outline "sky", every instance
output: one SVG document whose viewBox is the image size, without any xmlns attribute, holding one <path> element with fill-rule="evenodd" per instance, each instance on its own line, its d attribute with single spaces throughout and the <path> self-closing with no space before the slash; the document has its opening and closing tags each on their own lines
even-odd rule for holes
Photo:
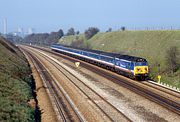
<svg viewBox="0 0 180 122">
<path fill-rule="evenodd" d="M 0 32 L 3 33 L 3 21 L 6 17 L 7 21 L 7 31 L 10 32 L 17 31 L 18 28 L 23 28 L 24 32 L 29 28 L 34 28 L 36 32 L 40 33 L 45 32 L 57 31 L 62 28 L 65 32 L 72 27 L 78 30 L 82 33 L 89 27 L 98 27 L 102 31 L 106 31 L 110 26 L 113 30 L 117 30 L 124 26 L 128 28 L 143 28 L 150 27 L 148 28 L 159 27 L 167 27 L 180 28 L 180 0 L 0 0 Z"/>
</svg>

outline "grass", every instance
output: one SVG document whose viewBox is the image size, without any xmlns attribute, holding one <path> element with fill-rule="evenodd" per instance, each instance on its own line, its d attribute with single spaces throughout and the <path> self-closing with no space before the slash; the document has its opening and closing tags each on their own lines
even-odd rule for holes
<svg viewBox="0 0 180 122">
<path fill-rule="evenodd" d="M 68 36 L 66 36 L 64 37 L 59 40 L 60 43 L 63 44 L 68 45 L 72 45 L 70 44 L 74 41 L 78 41 L 76 40 L 79 39 L 85 40 L 85 38 L 84 34 L 81 34 L 77 36 L 72 35 Z"/>
<path fill-rule="evenodd" d="M 117 31 L 105 33 L 99 33 L 95 35 L 95 36 L 88 40 L 84 40 L 84 43 L 88 43 L 92 48 L 93 49 L 105 51 L 131 55 L 136 56 L 143 57 L 147 59 L 148 60 L 151 74 L 150 76 L 154 79 L 157 80 L 158 70 L 158 64 L 160 64 L 160 75 L 162 75 L 162 77 L 161 81 L 172 85 L 180 88 L 180 68 L 175 74 L 171 75 L 167 74 L 168 69 L 167 65 L 168 65 L 166 61 L 167 51 L 171 46 L 177 46 L 179 51 L 180 51 L 180 31 L 178 30 L 161 30 L 157 31 Z M 72 37 L 67 37 L 63 38 L 63 43 L 62 42 L 62 40 L 59 40 L 60 45 L 61 44 L 65 44 L 70 45 L 75 36 L 70 36 Z M 79 36 L 82 37 L 82 35 Z"/>
<path fill-rule="evenodd" d="M 0 38 L 0 99 L 0 121 L 34 121 L 34 108 L 30 107 L 27 101 L 32 98 L 33 98 L 30 85 L 31 80 L 30 79 L 30 74 L 31 72 L 27 62 L 26 62 L 25 58 L 21 52 L 16 48 L 14 46 L 10 45 L 2 38 Z"/>
</svg>

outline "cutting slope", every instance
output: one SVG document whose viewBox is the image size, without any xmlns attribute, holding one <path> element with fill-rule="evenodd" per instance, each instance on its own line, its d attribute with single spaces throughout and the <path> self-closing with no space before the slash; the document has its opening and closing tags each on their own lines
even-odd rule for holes
<svg viewBox="0 0 180 122">
<path fill-rule="evenodd" d="M 30 73 L 31 73 L 25 58 L 21 52 L 16 47 L 5 40 L 4 38 L 0 37 L 0 121 L 34 121 L 33 110 L 28 104 L 27 101 L 32 97 L 30 85 Z"/>
</svg>

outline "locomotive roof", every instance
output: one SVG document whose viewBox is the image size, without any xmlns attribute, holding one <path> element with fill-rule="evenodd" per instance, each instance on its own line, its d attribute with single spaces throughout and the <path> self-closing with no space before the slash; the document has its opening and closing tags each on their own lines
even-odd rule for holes
<svg viewBox="0 0 180 122">
<path fill-rule="evenodd" d="M 104 51 L 95 50 L 80 48 L 74 47 L 58 44 L 54 44 L 54 45 L 67 47 L 70 48 L 81 50 L 90 52 L 97 53 L 103 55 L 109 56 L 117 58 L 126 60 L 131 61 L 142 62 L 146 62 L 146 59 L 139 57 L 132 56 L 119 54 L 117 53 L 103 52 Z"/>
<path fill-rule="evenodd" d="M 103 54 L 117 58 L 126 60 L 131 61 L 142 62 L 146 62 L 146 59 L 138 57 L 128 55 L 124 55 L 116 53 L 103 52 L 100 54 Z"/>
</svg>

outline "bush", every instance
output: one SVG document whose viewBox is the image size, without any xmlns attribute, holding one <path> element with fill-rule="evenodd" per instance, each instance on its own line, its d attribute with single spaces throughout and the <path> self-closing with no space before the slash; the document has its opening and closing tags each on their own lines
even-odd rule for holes
<svg viewBox="0 0 180 122">
<path fill-rule="evenodd" d="M 79 47 L 79 48 L 83 46 L 84 42 L 83 40 L 79 39 L 74 41 L 71 43 L 72 48 L 73 47 Z"/>
<path fill-rule="evenodd" d="M 86 39 L 90 39 L 92 37 L 100 31 L 98 28 L 94 27 L 89 27 L 88 30 L 86 30 L 84 34 L 85 34 Z"/>
<path fill-rule="evenodd" d="M 14 79 L 12 78 L 8 75 L 0 73 L 1 77 L 0 88 L 0 121 L 34 121 L 34 109 L 29 106 L 27 102 L 31 97 L 32 99 L 31 91 L 29 86 L 26 82 L 19 80 Z"/>
<path fill-rule="evenodd" d="M 122 31 L 125 31 L 126 29 L 125 25 L 124 27 L 123 25 L 121 28 Z"/>
<path fill-rule="evenodd" d="M 105 32 L 112 32 L 112 28 L 107 28 L 109 29 Z"/>
<path fill-rule="evenodd" d="M 70 28 L 67 33 L 66 35 L 68 36 L 71 35 L 75 35 L 75 31 L 74 28 Z"/>
<path fill-rule="evenodd" d="M 179 52 L 176 46 L 173 46 L 168 49 L 170 50 L 167 50 L 167 58 L 166 56 L 167 61 L 168 71 L 170 71 L 172 73 L 176 72 L 179 68 L 180 66 L 178 61 L 180 60 L 178 60 L 179 56 Z"/>
<path fill-rule="evenodd" d="M 0 121 L 7 121 L 9 122 L 20 121 L 24 122 L 35 121 L 34 116 L 34 108 L 30 107 L 28 103 L 29 99 L 33 98 L 32 94 L 31 85 L 30 87 L 31 81 L 30 76 L 31 72 L 30 68 L 28 65 L 27 61 L 23 55 L 15 46 L 9 46 L 9 48 L 8 48 L 1 43 L 0 44 Z M 7 42 L 7 41 L 0 38 L 0 42 Z M 11 47 L 15 51 L 10 51 L 12 50 Z"/>
</svg>

